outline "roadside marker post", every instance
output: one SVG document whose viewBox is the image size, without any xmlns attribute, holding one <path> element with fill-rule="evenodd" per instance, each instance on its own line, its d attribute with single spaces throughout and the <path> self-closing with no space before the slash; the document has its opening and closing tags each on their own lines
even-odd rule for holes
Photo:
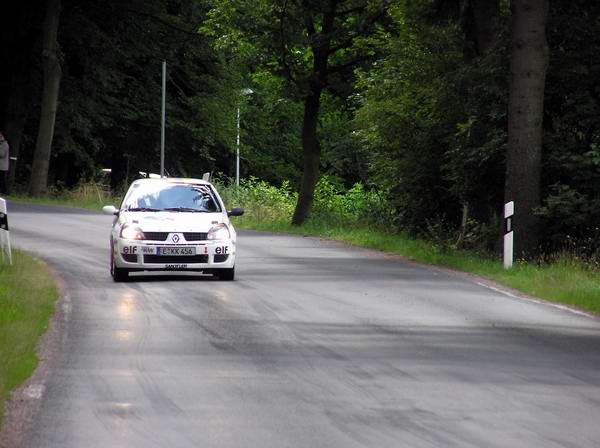
<svg viewBox="0 0 600 448">
<path fill-rule="evenodd" d="M 514 201 L 510 201 L 504 205 L 504 253 L 503 260 L 504 268 L 508 269 L 512 268 L 513 264 L 514 252 L 514 234 L 513 227 L 514 205 Z"/>
<path fill-rule="evenodd" d="M 0 251 L 2 254 L 2 260 L 12 265 L 12 257 L 10 239 L 9 229 L 8 224 L 8 217 L 6 203 L 4 199 L 0 198 Z"/>
</svg>

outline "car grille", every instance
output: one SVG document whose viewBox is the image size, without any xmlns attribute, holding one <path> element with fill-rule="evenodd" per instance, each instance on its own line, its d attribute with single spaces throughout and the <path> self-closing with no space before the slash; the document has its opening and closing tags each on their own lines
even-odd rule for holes
<svg viewBox="0 0 600 448">
<path fill-rule="evenodd" d="M 131 263 L 137 263 L 138 261 L 138 255 L 136 254 L 122 254 L 122 257 L 124 261 Z"/>
<path fill-rule="evenodd" d="M 169 232 L 143 232 L 146 240 L 159 241 L 164 241 L 167 239 Z"/>
<path fill-rule="evenodd" d="M 179 264 L 202 263 L 208 263 L 208 255 L 204 254 L 203 255 L 187 256 L 180 256 L 172 255 L 168 256 L 148 255 L 144 255 L 144 262 L 148 264 L 159 264 L 170 263 Z"/>
<path fill-rule="evenodd" d="M 203 241 L 207 240 L 207 233 L 205 232 L 184 232 L 183 234 L 187 242 L 188 241 Z"/>
<path fill-rule="evenodd" d="M 186 241 L 190 242 L 191 241 L 203 241 L 207 240 L 207 232 L 183 232 Z M 145 238 L 146 240 L 157 241 L 165 241 L 167 238 L 170 232 L 144 232 Z M 175 231 L 171 233 L 176 233 Z"/>
<path fill-rule="evenodd" d="M 218 255 L 214 255 L 214 263 L 220 263 L 224 262 L 228 259 L 229 255 L 227 254 L 216 254 Z"/>
</svg>

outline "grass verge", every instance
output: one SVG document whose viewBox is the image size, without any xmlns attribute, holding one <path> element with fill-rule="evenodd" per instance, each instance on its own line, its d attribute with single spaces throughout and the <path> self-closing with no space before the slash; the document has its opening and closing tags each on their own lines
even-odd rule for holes
<svg viewBox="0 0 600 448">
<path fill-rule="evenodd" d="M 90 196 L 79 198 L 73 195 L 68 195 L 53 197 L 47 196 L 35 198 L 25 195 L 10 194 L 4 198 L 15 202 L 23 203 L 69 207 L 91 210 L 100 212 L 105 205 L 119 205 L 120 199 L 109 198 L 105 199 L 95 196 Z"/>
<path fill-rule="evenodd" d="M 13 254 L 13 265 L 8 265 L 0 262 L 0 423 L 3 416 L 6 401 L 12 390 L 28 378 L 37 366 L 38 361 L 36 353 L 38 338 L 45 332 L 54 309 L 54 304 L 58 296 L 58 291 L 46 265 L 36 258 L 16 250 Z"/>
<path fill-rule="evenodd" d="M 482 257 L 468 252 L 452 250 L 442 251 L 429 242 L 409 238 L 403 235 L 387 234 L 363 228 L 352 228 L 332 227 L 310 223 L 299 227 L 293 226 L 286 222 L 263 222 L 247 217 L 243 217 L 235 224 L 241 228 L 314 236 L 341 241 L 358 246 L 380 250 L 390 253 L 397 254 L 421 263 L 446 267 L 484 277 L 532 296 L 586 310 L 600 315 L 600 278 L 599 274 L 568 257 L 559 258 L 555 263 L 540 265 L 521 262 L 517 262 L 511 270 L 504 270 L 501 261 Z"/>
</svg>

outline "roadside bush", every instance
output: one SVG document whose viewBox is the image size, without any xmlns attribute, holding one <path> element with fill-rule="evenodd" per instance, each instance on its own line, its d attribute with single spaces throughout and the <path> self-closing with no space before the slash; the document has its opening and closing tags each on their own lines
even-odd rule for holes
<svg viewBox="0 0 600 448">
<path fill-rule="evenodd" d="M 93 201 L 103 202 L 107 200 L 110 196 L 110 189 L 106 189 L 106 187 L 101 184 L 92 181 L 80 183 L 71 193 L 71 199 L 76 201 L 89 202 L 95 202 Z"/>
<path fill-rule="evenodd" d="M 380 190 L 366 190 L 362 184 L 358 183 L 346 191 L 342 186 L 325 176 L 317 183 L 310 221 L 316 224 L 327 226 L 374 227 L 390 229 L 395 227 L 395 216 L 394 211 L 389 202 L 387 192 Z M 242 206 L 246 211 L 243 220 L 269 221 L 279 223 L 289 223 L 296 205 L 297 193 L 292 191 L 290 184 L 286 180 L 279 188 L 252 177 L 242 180 L 239 187 L 231 184 L 227 185 L 220 181 L 215 182 L 220 193 L 228 207 Z"/>
<path fill-rule="evenodd" d="M 247 179 L 242 179 L 238 188 L 232 183 L 226 185 L 221 181 L 214 181 L 222 198 L 228 207 L 243 207 L 245 210 L 245 214 L 242 220 L 270 221 L 275 222 L 290 222 L 297 198 L 297 194 L 291 190 L 289 182 L 285 181 L 280 187 L 276 187 L 254 177 Z"/>
<path fill-rule="evenodd" d="M 357 183 L 350 189 L 346 191 L 324 175 L 316 186 L 312 215 L 311 219 L 315 221 L 340 225 L 345 225 L 362 227 L 395 228 L 394 210 L 389 201 L 387 192 L 382 190 L 367 190 L 361 183 Z"/>
</svg>

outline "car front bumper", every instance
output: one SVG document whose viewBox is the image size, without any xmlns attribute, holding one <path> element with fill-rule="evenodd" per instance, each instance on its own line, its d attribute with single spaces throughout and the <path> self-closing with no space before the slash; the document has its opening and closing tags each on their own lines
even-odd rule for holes
<svg viewBox="0 0 600 448">
<path fill-rule="evenodd" d="M 197 243 L 171 244 L 120 239 L 113 241 L 113 257 L 116 267 L 140 271 L 147 270 L 183 270 L 210 271 L 216 269 L 226 269 L 233 268 L 235 264 L 235 242 L 231 240 L 204 241 Z M 193 249 L 194 255 L 164 255 L 160 253 L 164 248 Z"/>
</svg>

